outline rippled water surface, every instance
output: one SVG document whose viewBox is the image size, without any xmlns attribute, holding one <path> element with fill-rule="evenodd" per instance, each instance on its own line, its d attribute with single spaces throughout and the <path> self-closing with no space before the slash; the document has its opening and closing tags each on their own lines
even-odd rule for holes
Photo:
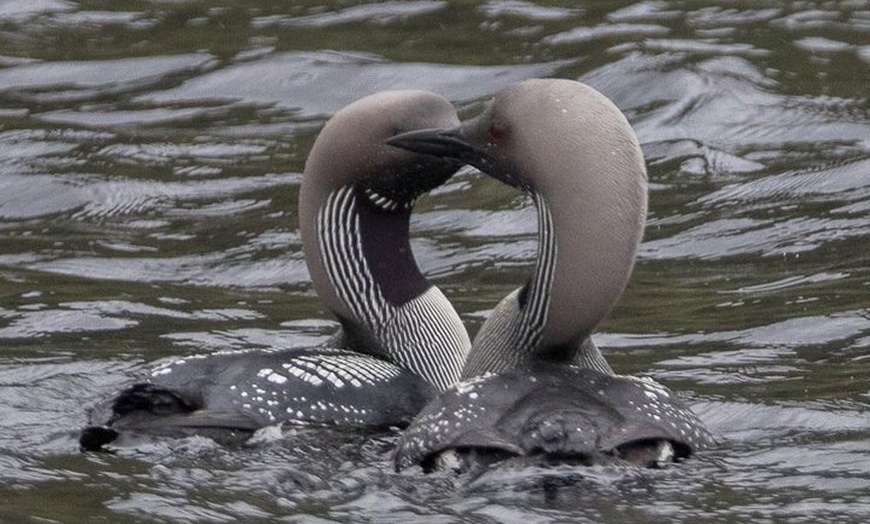
<svg viewBox="0 0 870 524">
<path fill-rule="evenodd" d="M 817 1 L 466 2 L 434 1 L 340 2 L 0 0 L 0 522 L 474 522 L 870 522 L 870 39 L 870 1 Z M 389 88 L 424 88 L 442 93 L 470 116 L 492 92 L 523 78 L 551 77 L 579 78 L 604 92 L 628 115 L 644 147 L 652 181 L 649 222 L 632 283 L 597 338 L 617 371 L 650 375 L 679 391 L 721 440 L 721 447 L 665 471 L 499 467 L 475 478 L 391 472 L 389 457 L 395 437 L 290 429 L 233 451 L 201 438 L 145 445 L 112 455 L 80 454 L 75 440 L 88 406 L 114 392 L 150 362 L 167 356 L 319 343 L 336 327 L 310 288 L 301 249 L 296 210 L 302 164 L 321 125 L 338 108 L 366 94 Z M 445 290 L 473 333 L 497 300 L 522 281 L 534 262 L 535 228 L 531 204 L 513 190 L 467 170 L 418 204 L 413 222 L 414 248 L 427 274 Z"/>
</svg>

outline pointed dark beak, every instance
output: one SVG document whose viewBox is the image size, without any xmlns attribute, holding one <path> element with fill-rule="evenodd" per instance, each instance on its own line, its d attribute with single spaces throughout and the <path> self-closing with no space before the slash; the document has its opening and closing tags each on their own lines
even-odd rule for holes
<svg viewBox="0 0 870 524">
<path fill-rule="evenodd" d="M 428 129 L 403 133 L 392 137 L 385 141 L 389 145 L 410 151 L 440 157 L 454 158 L 469 163 L 473 159 L 480 156 L 473 147 L 464 140 L 461 135 L 462 127 L 450 129 Z"/>
</svg>

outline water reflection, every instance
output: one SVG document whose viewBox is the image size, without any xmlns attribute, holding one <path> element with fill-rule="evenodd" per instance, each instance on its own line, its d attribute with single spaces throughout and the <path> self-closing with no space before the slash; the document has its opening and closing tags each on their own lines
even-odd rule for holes
<svg viewBox="0 0 870 524">
<path fill-rule="evenodd" d="M 304 3 L 281 5 L 239 0 L 218 8 L 191 1 L 110 5 L 93 1 L 15 0 L 0 3 L 0 420 L 0 520 L 170 519 L 191 522 L 244 520 L 453 522 L 536 521 L 866 521 L 870 516 L 870 416 L 867 238 L 870 234 L 870 119 L 864 75 L 869 61 L 867 1 L 735 4 L 658 0 L 561 3 L 524 1 Z M 653 375 L 683 393 L 724 444 L 689 464 L 660 472 L 502 469 L 474 479 L 392 473 L 388 462 L 394 435 L 371 437 L 284 428 L 232 453 L 205 440 L 148 443 L 114 457 L 77 454 L 73 431 L 84 424 L 86 406 L 119 388 L 151 361 L 174 355 L 317 343 L 336 327 L 309 288 L 296 224 L 296 200 L 303 161 L 322 121 L 338 108 L 370 92 L 413 86 L 440 91 L 470 115 L 491 92 L 533 75 L 580 78 L 607 94 L 626 112 L 642 140 L 652 186 L 649 227 L 632 284 L 599 338 L 616 370 Z M 535 225 L 530 203 L 509 189 L 467 170 L 418 205 L 413 224 L 417 256 L 474 330 L 495 302 L 527 277 L 535 251 Z M 45 504 L 62 496 L 79 504 Z"/>
</svg>

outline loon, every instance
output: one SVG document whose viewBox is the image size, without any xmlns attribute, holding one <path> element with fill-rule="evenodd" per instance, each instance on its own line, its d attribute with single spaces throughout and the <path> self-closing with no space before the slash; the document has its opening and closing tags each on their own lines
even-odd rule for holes
<svg viewBox="0 0 870 524">
<path fill-rule="evenodd" d="M 528 194 L 537 210 L 538 230 L 537 260 L 531 278 L 499 303 L 475 337 L 463 371 L 463 380 L 429 403 L 402 434 L 393 457 L 396 470 L 422 464 L 425 471 L 448 468 L 463 471 L 516 456 L 543 462 L 590 464 L 623 463 L 655 467 L 684 458 L 714 442 L 701 421 L 668 388 L 650 379 L 616 375 L 590 337 L 594 328 L 607 316 L 623 292 L 632 271 L 647 212 L 647 173 L 637 138 L 623 114 L 606 97 L 580 82 L 560 79 L 536 79 L 517 83 L 497 93 L 482 114 L 458 127 L 415 131 L 389 138 L 388 144 L 415 152 L 460 160 Z"/>
<path fill-rule="evenodd" d="M 242 442 L 257 429 L 282 422 L 360 428 L 404 427 L 421 408 L 439 392 L 458 381 L 471 342 L 460 319 L 446 297 L 421 274 L 410 248 L 409 221 L 414 199 L 445 182 L 462 164 L 456 160 L 412 153 L 386 145 L 386 139 L 401 132 L 460 124 L 453 107 L 445 98 L 426 91 L 386 91 L 365 97 L 340 110 L 327 122 L 312 147 L 306 165 L 298 203 L 303 249 L 315 291 L 340 322 L 340 332 L 324 347 L 228 352 L 177 359 L 156 367 L 145 382 L 134 384 L 92 412 L 91 422 L 78 439 L 83 450 L 96 450 L 126 434 L 173 436 L 204 435 L 225 443 Z"/>
</svg>

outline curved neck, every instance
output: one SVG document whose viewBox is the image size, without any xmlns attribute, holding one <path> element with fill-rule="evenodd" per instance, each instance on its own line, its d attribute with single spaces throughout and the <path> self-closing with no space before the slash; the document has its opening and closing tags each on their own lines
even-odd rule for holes
<svg viewBox="0 0 870 524">
<path fill-rule="evenodd" d="M 375 206 L 355 186 L 344 186 L 328 195 L 316 218 L 317 256 L 307 253 L 312 279 L 318 292 L 340 319 L 345 333 L 344 340 L 351 349 L 381 357 L 413 371 L 440 389 L 444 389 L 457 380 L 470 344 L 458 315 L 440 291 L 429 283 L 421 273 L 410 248 L 409 229 L 410 209 L 386 211 Z"/>
<path fill-rule="evenodd" d="M 647 177 L 642 151 L 628 121 L 615 105 L 596 91 L 580 83 L 564 80 L 526 81 L 501 93 L 478 119 L 464 125 L 458 138 L 467 138 L 477 167 L 512 186 L 524 188 L 532 197 L 538 209 L 540 243 L 535 271 L 528 284 L 502 301 L 478 334 L 465 374 L 521 366 L 534 358 L 568 361 L 592 367 L 609 368 L 589 337 L 614 306 L 628 281 L 643 231 L 647 202 Z M 492 131 L 501 128 L 503 132 L 494 137 Z"/>
<path fill-rule="evenodd" d="M 537 256 L 533 274 L 525 285 L 517 289 L 502 301 L 481 329 L 475 340 L 463 373 L 463 378 L 470 378 L 486 372 L 501 372 L 525 366 L 533 359 L 558 360 L 596 369 L 606 373 L 613 372 L 588 333 L 561 343 L 553 343 L 545 338 L 550 317 L 559 317 L 563 312 L 552 312 L 554 287 L 562 284 L 556 281 L 557 268 L 568 266 L 574 271 L 582 270 L 564 256 L 572 251 L 563 245 L 571 239 L 558 235 L 554 219 L 546 200 L 540 193 L 528 191 L 537 209 L 538 227 L 538 241 Z M 566 313 L 581 319 L 583 312 L 574 310 Z"/>
<path fill-rule="evenodd" d="M 328 294 L 338 297 L 341 307 L 336 311 L 348 331 L 363 329 L 370 332 L 384 322 L 387 309 L 399 307 L 425 291 L 430 286 L 419 270 L 410 248 L 409 229 L 410 210 L 384 211 L 377 209 L 361 196 L 355 186 L 345 186 L 329 194 L 317 217 L 318 259 L 313 263 L 322 265 L 323 271 L 312 271 L 312 277 L 319 293 L 323 287 L 329 287 Z M 369 352 L 380 353 L 382 348 L 373 346 Z"/>
<path fill-rule="evenodd" d="M 420 295 L 431 286 L 422 274 L 411 251 L 409 226 L 411 212 L 410 208 L 387 212 L 377 208 L 364 199 L 359 199 L 358 209 L 360 233 L 363 255 L 371 274 L 372 279 L 389 305 L 397 308 Z"/>
<path fill-rule="evenodd" d="M 638 176 L 629 182 L 615 181 L 609 176 L 588 176 L 577 193 L 572 191 L 569 183 L 562 189 L 541 194 L 552 213 L 552 225 L 557 251 L 552 288 L 550 293 L 551 305 L 543 338 L 543 351 L 557 351 L 561 347 L 574 347 L 583 342 L 610 312 L 622 294 L 633 270 L 636 252 L 642 237 L 646 215 L 647 197 L 645 176 Z M 577 194 L 582 191 L 584 204 L 578 204 Z M 620 191 L 613 191 L 613 185 L 618 185 Z"/>
<path fill-rule="evenodd" d="M 546 325 L 551 302 L 551 294 L 559 250 L 557 239 L 553 226 L 553 217 L 546 202 L 538 192 L 529 192 L 537 211 L 538 229 L 538 239 L 537 258 L 532 276 L 526 285 L 522 288 L 518 297 L 519 305 L 523 315 L 523 326 L 527 333 L 527 341 L 525 345 L 530 353 L 540 351 L 541 339 Z"/>
<path fill-rule="evenodd" d="M 529 192 L 536 207 L 538 218 L 538 243 L 535 267 L 532 275 L 526 284 L 513 291 L 500 302 L 478 332 L 463 371 L 463 380 L 489 372 L 497 373 L 523 367 L 539 349 L 550 305 L 550 291 L 552 286 L 557 248 L 552 226 L 552 217 L 545 202 L 537 193 Z"/>
</svg>

